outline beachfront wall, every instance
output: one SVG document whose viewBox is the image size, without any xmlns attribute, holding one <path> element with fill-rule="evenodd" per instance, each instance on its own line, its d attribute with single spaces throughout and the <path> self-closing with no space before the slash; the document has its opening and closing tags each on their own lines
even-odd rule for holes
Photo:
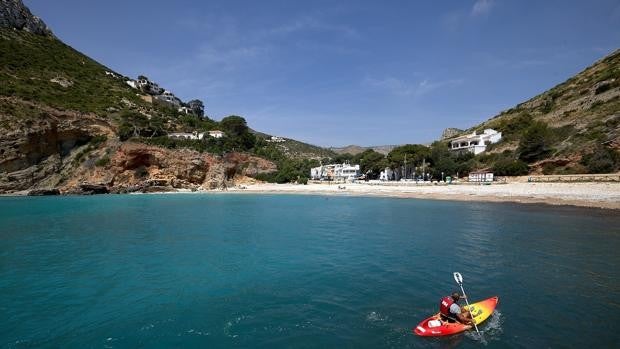
<svg viewBox="0 0 620 349">
<path fill-rule="evenodd" d="M 482 134 L 476 134 L 475 130 L 472 134 L 463 136 L 453 139 L 450 143 L 450 149 L 454 151 L 466 151 L 474 153 L 476 155 L 481 153 L 485 151 L 487 144 L 491 144 L 496 143 L 500 141 L 502 136 L 501 132 L 496 131 L 492 129 L 485 129 Z"/>
</svg>

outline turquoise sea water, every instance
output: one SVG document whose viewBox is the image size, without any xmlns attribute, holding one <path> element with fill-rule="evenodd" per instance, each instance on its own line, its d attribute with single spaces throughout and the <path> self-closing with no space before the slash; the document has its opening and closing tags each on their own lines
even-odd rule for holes
<svg viewBox="0 0 620 349">
<path fill-rule="evenodd" d="M 481 347 L 478 338 L 470 334 L 428 339 L 412 335 L 411 328 L 437 310 L 439 298 L 457 288 L 451 273 L 459 270 L 465 279 L 465 289 L 472 300 L 500 295 L 498 311 L 482 327 L 486 347 L 614 347 L 620 345 L 620 215 L 613 211 L 532 205 L 435 201 L 405 199 L 269 195 L 128 195 L 81 197 L 0 198 L 0 348 L 213 348 L 217 347 L 308 348 L 424 348 Z"/>
</svg>

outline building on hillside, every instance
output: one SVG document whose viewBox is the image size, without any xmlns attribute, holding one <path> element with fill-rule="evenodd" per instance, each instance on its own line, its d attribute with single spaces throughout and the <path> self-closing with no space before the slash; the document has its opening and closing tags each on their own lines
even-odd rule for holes
<svg viewBox="0 0 620 349">
<path fill-rule="evenodd" d="M 180 139 L 197 140 L 202 140 L 204 137 L 204 131 L 203 133 L 199 133 L 195 131 L 191 133 L 182 132 L 180 133 L 172 133 L 168 134 L 169 139 L 170 138 Z"/>
<path fill-rule="evenodd" d="M 472 134 L 470 134 L 458 137 L 450 141 L 450 149 L 453 151 L 467 152 L 471 152 L 477 155 L 485 151 L 488 144 L 496 143 L 500 141 L 502 136 L 501 132 L 496 131 L 492 129 L 485 129 L 482 134 L 476 134 L 475 130 Z"/>
<path fill-rule="evenodd" d="M 151 82 L 148 78 L 144 77 L 139 77 L 139 79 L 134 82 L 134 85 L 139 89 L 146 93 L 153 95 L 159 95 L 163 93 L 164 89 L 160 87 L 157 83 Z"/>
<path fill-rule="evenodd" d="M 178 108 L 178 112 L 180 112 L 186 114 L 193 114 L 191 109 L 185 106 L 180 106 L 182 107 Z"/>
<path fill-rule="evenodd" d="M 162 94 L 154 96 L 156 99 L 167 104 L 168 104 L 173 107 L 178 108 L 180 107 L 181 103 L 180 99 L 176 97 L 173 93 L 167 90 L 165 90 Z"/>
<path fill-rule="evenodd" d="M 469 182 L 493 182 L 494 178 L 494 174 L 489 172 L 481 171 L 479 172 L 473 172 L 469 173 Z"/>
<path fill-rule="evenodd" d="M 211 130 L 213 131 L 208 131 L 209 136 L 215 138 L 221 138 L 225 135 L 223 131 L 217 130 Z"/>
<path fill-rule="evenodd" d="M 346 162 L 342 164 L 334 164 L 324 165 L 317 167 L 311 169 L 310 177 L 314 180 L 339 180 L 350 181 L 356 179 L 361 175 L 360 166 L 358 165 L 352 165 Z"/>
<path fill-rule="evenodd" d="M 121 76 L 119 75 L 109 71 L 105 71 L 106 76 L 110 76 L 117 79 L 121 78 Z"/>
<path fill-rule="evenodd" d="M 285 139 L 282 137 L 275 136 L 271 136 L 270 139 L 267 139 L 266 142 L 274 143 L 278 143 L 285 142 Z"/>
</svg>

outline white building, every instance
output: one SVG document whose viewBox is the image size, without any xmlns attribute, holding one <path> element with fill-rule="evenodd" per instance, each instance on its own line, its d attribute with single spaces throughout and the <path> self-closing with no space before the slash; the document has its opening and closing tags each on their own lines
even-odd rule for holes
<svg viewBox="0 0 620 349">
<path fill-rule="evenodd" d="M 201 140 L 205 137 L 204 136 L 205 133 L 199 133 L 195 131 L 196 132 L 188 133 L 172 133 L 168 134 L 169 139 L 170 138 L 183 139 L 194 140 Z"/>
<path fill-rule="evenodd" d="M 380 174 L 379 179 L 382 181 L 390 181 L 395 179 L 394 172 L 391 168 L 387 167 L 383 170 L 385 171 L 381 171 Z"/>
<path fill-rule="evenodd" d="M 348 163 L 344 163 L 342 164 L 334 164 L 324 165 L 317 167 L 311 169 L 310 177 L 314 180 L 352 180 L 358 178 L 361 174 L 359 165 L 351 165 Z"/>
<path fill-rule="evenodd" d="M 178 111 L 185 114 L 193 114 L 193 112 L 190 108 L 183 106 L 179 108 L 178 107 Z"/>
<path fill-rule="evenodd" d="M 175 107 L 179 107 L 181 103 L 181 101 L 171 92 L 167 90 L 166 90 L 160 95 L 156 95 L 155 98 L 159 100 L 167 103 L 170 104 Z"/>
<path fill-rule="evenodd" d="M 208 131 L 209 136 L 215 138 L 222 138 L 224 136 L 224 132 L 223 132 L 219 130 L 211 130 L 213 131 Z"/>
<path fill-rule="evenodd" d="M 493 182 L 494 174 L 489 172 L 473 172 L 469 173 L 469 182 Z"/>
<path fill-rule="evenodd" d="M 496 131 L 492 129 L 485 129 L 482 134 L 476 134 L 475 130 L 472 134 L 470 134 L 458 137 L 454 139 L 450 142 L 450 149 L 454 151 L 468 151 L 473 153 L 477 155 L 485 151 L 487 144 L 491 144 L 496 143 L 500 141 L 502 136 L 501 132 Z"/>
<path fill-rule="evenodd" d="M 270 139 L 267 139 L 266 142 L 275 143 L 280 143 L 285 141 L 286 140 L 282 137 L 275 136 L 271 136 Z"/>
<path fill-rule="evenodd" d="M 137 88 L 141 89 L 146 92 L 153 95 L 158 95 L 164 92 L 163 88 L 159 87 L 159 85 L 147 79 L 138 79 L 138 80 L 134 82 L 134 84 L 129 85 L 132 86 L 136 84 Z"/>
</svg>

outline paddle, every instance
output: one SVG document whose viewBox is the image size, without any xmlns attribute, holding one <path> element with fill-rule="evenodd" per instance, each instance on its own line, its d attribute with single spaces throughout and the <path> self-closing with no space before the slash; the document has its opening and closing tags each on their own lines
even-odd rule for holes
<svg viewBox="0 0 620 349">
<path fill-rule="evenodd" d="M 456 282 L 460 287 L 463 293 L 463 295 L 467 295 L 466 294 L 463 287 L 463 280 L 462 275 L 458 272 L 454 272 L 453 275 Z M 472 314 L 472 321 L 479 336 L 480 335 L 481 337 L 481 334 L 477 327 L 475 320 Z M 470 307 L 467 296 L 466 298 L 465 296 L 466 303 L 469 309 Z"/>
</svg>

